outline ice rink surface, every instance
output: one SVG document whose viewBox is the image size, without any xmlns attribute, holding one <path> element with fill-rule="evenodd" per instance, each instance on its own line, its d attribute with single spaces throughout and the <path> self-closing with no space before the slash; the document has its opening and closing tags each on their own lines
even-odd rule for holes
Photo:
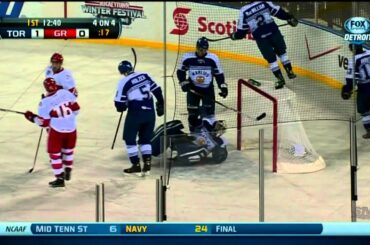
<svg viewBox="0 0 370 245">
<path fill-rule="evenodd" d="M 106 191 L 106 221 L 155 221 L 155 180 L 161 172 L 158 159 L 154 159 L 152 175 L 145 178 L 127 177 L 122 174 L 122 169 L 128 167 L 129 163 L 120 132 L 114 150 L 110 149 L 119 116 L 114 107 L 113 100 L 117 83 L 120 78 L 117 69 L 118 63 L 124 59 L 133 60 L 130 47 L 80 43 L 71 41 L 13 41 L 1 40 L 0 89 L 0 107 L 21 111 L 30 110 L 35 112 L 44 90 L 42 84 L 45 70 L 52 52 L 61 52 L 65 58 L 64 66 L 72 71 L 77 83 L 81 112 L 78 118 L 78 144 L 75 157 L 75 167 L 72 178 L 64 189 L 50 189 L 47 184 L 53 177 L 45 147 L 46 133 L 43 138 L 35 171 L 31 174 L 27 173 L 32 164 L 41 128 L 26 121 L 21 115 L 0 112 L 0 221 L 95 221 L 95 184 L 104 182 Z M 271 152 L 266 150 L 265 185 L 266 221 L 350 221 L 349 122 L 327 121 L 303 122 L 309 138 L 317 152 L 325 159 L 327 166 L 323 171 L 307 174 L 272 174 L 271 169 Z M 175 166 L 172 170 L 167 200 L 168 221 L 258 221 L 258 151 L 254 146 L 238 152 L 235 146 L 235 130 L 229 130 L 225 136 L 230 141 L 228 161 L 218 165 Z M 359 164 L 358 181 L 359 207 L 370 207 L 370 175 L 370 142 L 360 138 L 364 131 L 360 122 L 358 128 L 358 152 Z M 135 70 L 149 72 L 163 87 L 163 49 L 136 48 L 139 59 Z M 173 84 L 168 78 L 168 114 L 172 115 L 174 109 Z M 171 75 L 176 57 L 176 52 L 168 52 L 168 71 Z M 249 134 L 258 134 L 257 128 L 246 128 Z M 310 83 L 306 78 L 298 77 L 299 82 Z M 163 118 L 158 118 L 157 125 L 163 123 Z"/>
</svg>

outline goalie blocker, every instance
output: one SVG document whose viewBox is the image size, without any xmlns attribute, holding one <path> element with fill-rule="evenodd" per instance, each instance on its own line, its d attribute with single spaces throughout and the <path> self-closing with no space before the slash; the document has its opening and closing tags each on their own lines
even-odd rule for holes
<svg viewBox="0 0 370 245">
<path fill-rule="evenodd" d="M 196 129 L 195 133 L 190 135 L 183 132 L 184 126 L 180 120 L 175 120 L 166 123 L 167 135 L 171 138 L 167 141 L 167 145 L 165 148 L 162 143 L 162 139 L 164 135 L 164 125 L 159 126 L 154 132 L 154 134 L 151 140 L 152 150 L 153 156 L 158 156 L 164 152 L 164 150 L 170 149 L 171 153 L 171 158 L 175 163 L 184 164 L 192 164 L 201 162 L 216 163 L 216 164 L 221 163 L 227 159 L 228 154 L 226 146 L 227 142 L 222 136 L 226 129 L 225 125 L 223 121 L 215 121 L 212 125 L 207 121 L 203 121 L 202 125 Z"/>
</svg>

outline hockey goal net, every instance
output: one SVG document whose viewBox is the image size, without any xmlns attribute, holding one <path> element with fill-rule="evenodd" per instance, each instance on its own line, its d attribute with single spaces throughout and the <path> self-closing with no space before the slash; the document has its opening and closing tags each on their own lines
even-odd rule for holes
<svg viewBox="0 0 370 245">
<path fill-rule="evenodd" d="M 273 172 L 284 173 L 306 173 L 318 171 L 325 168 L 325 161 L 316 151 L 312 145 L 306 133 L 296 108 L 296 98 L 295 93 L 286 87 L 282 89 L 275 90 L 272 82 L 264 81 L 259 81 L 258 85 L 250 80 L 247 81 L 240 79 L 237 86 L 237 106 L 239 112 L 237 118 L 237 149 L 240 150 L 247 147 L 253 141 L 252 137 L 244 136 L 251 127 L 242 127 L 252 123 L 247 121 L 254 120 L 255 116 L 266 112 L 266 117 L 259 122 L 259 127 L 271 128 L 272 133 L 269 135 L 272 149 L 272 168 Z"/>
</svg>

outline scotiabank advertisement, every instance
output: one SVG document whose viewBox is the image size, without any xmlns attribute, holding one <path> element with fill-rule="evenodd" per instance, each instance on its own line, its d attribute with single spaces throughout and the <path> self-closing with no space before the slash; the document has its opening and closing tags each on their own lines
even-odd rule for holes
<svg viewBox="0 0 370 245">
<path fill-rule="evenodd" d="M 213 39 L 226 37 L 236 30 L 239 16 L 239 10 L 235 9 L 192 2 L 166 2 L 166 29 L 164 34 L 164 20 L 163 16 L 164 2 L 105 2 L 87 1 L 85 2 L 68 2 L 68 17 L 93 17 L 102 16 L 120 18 L 122 22 L 122 28 L 121 40 L 137 40 L 144 41 L 148 46 L 159 47 L 163 44 L 163 37 L 166 33 L 167 43 L 174 51 L 180 42 L 180 49 L 189 50 L 194 47 L 196 40 L 202 36 Z M 343 37 L 316 27 L 301 23 L 295 28 L 288 25 L 282 26 L 280 30 L 284 37 L 288 48 L 288 54 L 300 74 L 314 79 L 323 81 L 333 87 L 339 88 L 343 82 L 348 60 L 351 55 L 348 49 L 348 44 Z M 248 35 L 244 40 L 235 41 L 227 40 L 211 43 L 211 51 L 217 53 L 223 53 L 223 57 L 234 59 L 241 59 L 246 62 L 267 66 L 254 41 L 252 35 Z M 275 18 L 275 22 L 279 25 L 287 23 Z"/>
<path fill-rule="evenodd" d="M 339 88 L 344 81 L 343 77 L 346 71 L 348 60 L 351 55 L 348 49 L 348 44 L 343 37 L 316 27 L 301 23 L 296 27 L 292 27 L 288 25 L 284 25 L 279 28 L 285 40 L 289 57 L 294 61 L 294 65 L 297 66 L 300 73 L 311 78 L 320 80 L 328 84 L 333 87 Z M 187 2 L 178 2 L 176 6 L 169 8 L 168 19 L 168 33 L 170 34 L 168 40 L 172 41 L 174 36 L 180 37 L 182 45 L 194 46 L 196 39 L 202 36 L 215 39 L 225 37 L 229 35 L 236 30 L 239 16 L 239 10 L 225 7 L 217 7 L 212 5 Z M 245 40 L 236 41 L 226 40 L 211 43 L 210 45 L 214 52 L 218 52 L 229 53 L 230 58 L 237 55 L 242 55 L 244 61 L 267 66 L 267 63 L 263 59 L 253 39 L 252 35 L 248 35 Z M 276 25 L 281 25 L 286 24 L 286 22 L 275 18 Z"/>
<path fill-rule="evenodd" d="M 172 11 L 173 23 L 175 26 L 170 32 L 170 34 L 179 35 L 186 35 L 191 27 L 191 32 L 199 32 L 199 34 L 218 36 L 228 36 L 232 33 L 236 31 L 237 27 L 237 18 L 223 20 L 209 16 L 207 13 L 203 12 L 203 15 L 197 11 L 189 7 L 177 7 Z M 252 39 L 251 34 L 246 38 Z M 237 12 L 233 11 L 236 17 Z M 232 11 L 232 9 L 227 9 L 228 11 Z M 227 17 L 231 16 L 228 13 Z"/>
</svg>

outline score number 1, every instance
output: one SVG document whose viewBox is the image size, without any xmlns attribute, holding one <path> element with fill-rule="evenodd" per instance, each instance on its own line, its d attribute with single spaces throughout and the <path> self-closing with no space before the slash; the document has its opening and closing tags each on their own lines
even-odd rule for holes
<svg viewBox="0 0 370 245">
<path fill-rule="evenodd" d="M 31 38 L 38 39 L 38 38 L 40 39 L 44 38 L 44 29 L 31 29 Z"/>
</svg>

